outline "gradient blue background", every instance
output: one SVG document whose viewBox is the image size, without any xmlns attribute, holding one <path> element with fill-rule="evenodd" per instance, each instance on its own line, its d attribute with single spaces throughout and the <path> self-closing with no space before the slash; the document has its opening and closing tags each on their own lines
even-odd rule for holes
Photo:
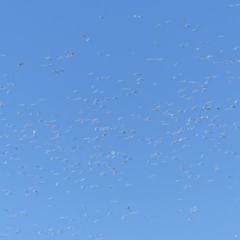
<svg viewBox="0 0 240 240">
<path fill-rule="evenodd" d="M 0 123 L 0 185 L 1 189 L 0 236 L 10 239 L 65 239 L 144 240 L 172 239 L 219 240 L 240 238 L 239 141 L 240 115 L 239 109 L 240 73 L 239 68 L 240 34 L 239 30 L 240 8 L 237 3 L 226 1 L 114 1 L 73 1 L 2 0 L 0 12 L 1 37 L 0 42 Z"/>
</svg>

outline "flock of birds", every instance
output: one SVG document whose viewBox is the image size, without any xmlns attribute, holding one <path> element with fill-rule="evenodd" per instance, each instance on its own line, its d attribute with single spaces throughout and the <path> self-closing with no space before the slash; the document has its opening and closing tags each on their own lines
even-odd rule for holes
<svg viewBox="0 0 240 240">
<path fill-rule="evenodd" d="M 238 141 L 240 128 L 239 115 L 239 77 L 236 70 L 240 60 L 234 57 L 227 58 L 222 57 L 224 44 L 214 47 L 225 38 L 221 33 L 210 41 L 206 37 L 203 26 L 191 24 L 184 17 L 174 21 L 168 20 L 152 27 L 153 32 L 163 33 L 169 44 L 169 48 L 161 45 L 161 36 L 149 44 L 149 54 L 147 45 L 141 46 L 128 53 L 128 59 L 118 58 L 109 46 L 109 53 L 95 53 L 93 66 L 87 59 L 85 68 L 81 68 L 81 80 L 78 75 L 82 52 L 74 51 L 64 51 L 58 56 L 39 56 L 42 62 L 36 65 L 36 70 L 33 74 L 37 80 L 31 83 L 21 80 L 29 75 L 30 69 L 27 62 L 12 63 L 14 77 L 7 72 L 2 75 L 0 108 L 1 126 L 0 140 L 1 146 L 0 158 L 1 184 L 1 216 L 0 237 L 41 239 L 51 237 L 59 239 L 67 239 L 76 237 L 80 239 L 152 239 L 149 232 L 153 231 L 157 237 L 170 226 L 172 222 L 178 222 L 188 229 L 190 225 L 209 217 L 212 222 L 217 210 L 212 207 L 225 201 L 229 211 L 238 212 L 240 195 L 237 190 L 239 178 L 238 172 L 240 155 Z M 97 39 L 90 38 L 87 33 L 81 33 L 79 40 L 89 50 Z M 177 39 L 171 40 L 175 33 L 188 36 L 193 42 L 183 42 L 176 45 Z M 139 25 L 144 23 L 144 16 L 135 14 L 131 17 Z M 7 53 L 1 55 L 1 63 L 11 58 Z M 99 21 L 108 22 L 107 17 L 100 16 Z M 236 54 L 239 47 L 233 46 L 231 51 Z M 168 58 L 173 55 L 176 50 L 176 61 Z M 229 236 L 237 237 L 237 228 Z M 153 55 L 160 48 L 161 55 Z M 38 73 L 43 79 L 40 83 L 37 77 Z M 124 70 L 126 75 L 117 74 Z M 145 53 L 140 53 L 143 46 Z"/>
</svg>

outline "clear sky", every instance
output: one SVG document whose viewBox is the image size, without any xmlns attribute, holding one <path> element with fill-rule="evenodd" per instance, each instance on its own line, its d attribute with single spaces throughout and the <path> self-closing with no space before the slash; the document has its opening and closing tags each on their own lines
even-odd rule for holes
<svg viewBox="0 0 240 240">
<path fill-rule="evenodd" d="M 59 0 L 2 0 L 0 11 L 1 38 L 0 43 L 0 104 L 0 237 L 11 239 L 31 239 L 160 240 L 190 239 L 199 240 L 227 240 L 240 238 L 240 163 L 240 110 L 240 59 L 240 3 L 233 1 L 215 0 L 211 1 L 143 0 L 121 1 L 111 0 Z"/>
</svg>

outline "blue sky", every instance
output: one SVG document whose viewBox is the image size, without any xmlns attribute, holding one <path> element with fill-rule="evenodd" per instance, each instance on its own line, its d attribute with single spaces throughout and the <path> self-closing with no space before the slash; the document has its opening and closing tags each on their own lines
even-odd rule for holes
<svg viewBox="0 0 240 240">
<path fill-rule="evenodd" d="M 239 118 L 239 53 L 240 49 L 238 25 L 240 8 L 237 2 L 221 1 L 137 1 L 13 1 L 1 1 L 0 19 L 1 33 L 0 56 L 0 116 L 1 120 L 0 141 L 0 184 L 1 188 L 0 236 L 9 239 L 84 239 L 107 240 L 204 239 L 236 239 L 240 237 L 239 142 L 240 123 Z"/>
</svg>

